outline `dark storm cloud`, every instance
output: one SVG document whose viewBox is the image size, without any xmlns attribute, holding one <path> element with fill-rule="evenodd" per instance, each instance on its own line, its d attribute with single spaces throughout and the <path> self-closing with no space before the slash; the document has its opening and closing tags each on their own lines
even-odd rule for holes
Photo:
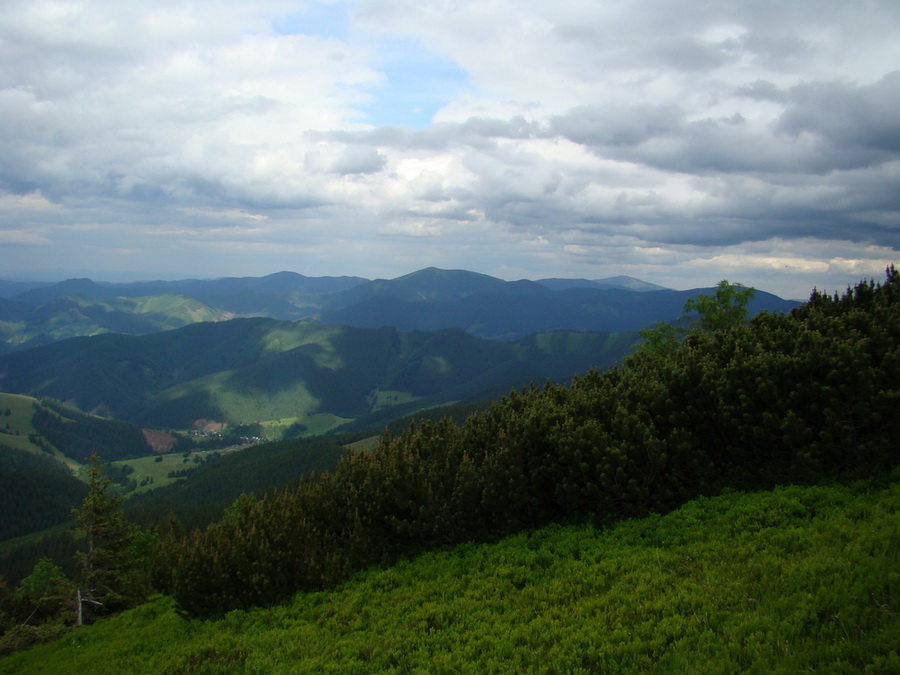
<svg viewBox="0 0 900 675">
<path fill-rule="evenodd" d="M 856 165 L 869 165 L 897 159 L 900 152 L 900 71 L 893 71 L 873 84 L 858 86 L 835 82 L 820 82 L 800 85 L 791 89 L 786 97 L 787 108 L 778 121 L 778 130 L 796 137 L 805 133 L 816 135 L 828 145 L 837 149 L 857 150 Z"/>
</svg>

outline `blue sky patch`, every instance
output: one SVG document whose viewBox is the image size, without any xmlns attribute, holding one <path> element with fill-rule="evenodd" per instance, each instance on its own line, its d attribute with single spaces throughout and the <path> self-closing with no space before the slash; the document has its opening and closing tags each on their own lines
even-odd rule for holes
<svg viewBox="0 0 900 675">
<path fill-rule="evenodd" d="M 278 19 L 273 20 L 272 25 L 276 33 L 284 35 L 300 34 L 305 35 L 315 35 L 343 40 L 349 39 L 349 20 L 351 3 L 345 2 L 327 3 L 313 2 L 308 4 L 304 11 L 292 13 Z"/>
<path fill-rule="evenodd" d="M 374 68 L 385 74 L 387 80 L 380 86 L 370 91 L 373 98 L 369 103 L 356 106 L 365 116 L 364 121 L 374 125 L 405 126 L 416 129 L 427 127 L 438 110 L 459 97 L 462 92 L 472 89 L 468 73 L 456 64 L 426 49 L 417 41 L 405 38 L 393 38 L 379 42 L 377 46 L 378 62 L 372 64 Z"/>
</svg>

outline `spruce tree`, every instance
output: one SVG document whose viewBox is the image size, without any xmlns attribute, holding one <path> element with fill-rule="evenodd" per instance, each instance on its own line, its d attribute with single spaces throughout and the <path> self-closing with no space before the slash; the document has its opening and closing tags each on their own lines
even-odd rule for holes
<svg viewBox="0 0 900 675">
<path fill-rule="evenodd" d="M 88 470 L 89 491 L 80 508 L 72 509 L 78 531 L 86 539 L 86 550 L 77 552 L 75 557 L 79 573 L 79 586 L 77 594 L 79 624 L 86 609 L 89 616 L 103 614 L 129 607 L 142 599 L 143 590 L 138 567 L 137 543 L 139 533 L 136 526 L 125 521 L 121 507 L 121 497 L 113 490 L 111 481 L 102 474 L 103 466 L 96 454 L 91 454 Z"/>
</svg>

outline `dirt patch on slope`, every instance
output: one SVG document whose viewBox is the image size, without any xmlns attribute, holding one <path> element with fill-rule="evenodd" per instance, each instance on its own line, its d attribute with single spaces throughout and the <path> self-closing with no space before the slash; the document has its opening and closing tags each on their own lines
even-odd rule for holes
<svg viewBox="0 0 900 675">
<path fill-rule="evenodd" d="M 141 429 L 146 441 L 153 451 L 157 453 L 166 453 L 171 451 L 176 442 L 176 438 L 170 434 L 162 431 L 149 429 Z"/>
</svg>

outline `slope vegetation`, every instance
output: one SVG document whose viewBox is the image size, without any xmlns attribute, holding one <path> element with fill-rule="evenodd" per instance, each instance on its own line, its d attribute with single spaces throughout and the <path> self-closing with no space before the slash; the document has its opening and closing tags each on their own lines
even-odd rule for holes
<svg viewBox="0 0 900 675">
<path fill-rule="evenodd" d="M 155 588 L 173 597 L 137 611 L 127 621 L 146 622 L 161 633 L 189 632 L 187 651 L 163 653 L 136 639 L 106 658 L 142 671 L 403 671 L 421 668 L 476 671 L 527 670 L 677 672 L 701 659 L 713 672 L 799 670 L 896 672 L 898 631 L 897 406 L 900 390 L 900 275 L 891 267 L 884 283 L 863 282 L 840 297 L 817 293 L 788 316 L 763 313 L 744 323 L 748 290 L 721 283 L 714 298 L 691 304 L 700 320 L 684 334 L 669 325 L 642 332 L 646 343 L 620 367 L 509 395 L 460 423 L 446 419 L 415 424 L 395 438 L 386 431 L 377 445 L 354 448 L 336 467 L 257 498 L 241 495 L 213 525 L 185 536 L 176 529 L 158 537 L 147 567 Z M 484 558 L 475 544 L 512 536 L 511 558 Z M 477 577 L 456 588 L 456 559 L 479 570 Z M 578 340 L 537 340 L 532 349 L 577 349 Z M 424 595 L 402 580 L 408 569 L 423 582 Z M 116 643 L 105 628 L 97 627 L 106 650 Z M 784 484 L 820 485 L 757 493 Z M 320 348 L 318 356 L 334 364 L 336 355 Z M 30 635 L 27 625 L 3 639 Z M 373 611 L 387 597 L 391 613 Z M 453 362 L 431 361 L 438 373 Z M 526 534 L 553 525 L 549 533 Z"/>
<path fill-rule="evenodd" d="M 230 314 L 213 308 L 198 300 L 179 295 L 164 294 L 140 298 L 114 298 L 96 299 L 81 295 L 63 296 L 38 305 L 0 298 L 0 353 L 27 349 L 73 337 L 95 335 L 112 332 L 142 335 L 175 328 L 203 321 L 220 321 L 232 318 Z"/>
<path fill-rule="evenodd" d="M 82 466 L 94 452 L 102 452 L 106 460 L 137 457 L 154 453 L 143 430 L 132 424 L 93 416 L 51 400 L 39 400 L 26 396 L 0 393 L 0 514 L 0 542 L 57 526 L 70 520 L 72 508 L 78 505 L 86 494 L 85 483 L 77 477 Z M 188 440 L 159 432 L 171 441 L 173 450 L 184 450 Z M 7 562 L 12 553 L 7 546 L 0 556 L 0 569 L 11 579 Z"/>
<path fill-rule="evenodd" d="M 886 485 L 875 482 L 729 494 L 694 501 L 667 515 L 631 520 L 602 531 L 590 526 L 554 526 L 489 544 L 464 545 L 366 572 L 330 591 L 298 595 L 284 607 L 233 613 L 218 621 L 192 620 L 177 614 L 170 598 L 163 598 L 40 647 L 0 660 L 0 673 L 42 672 L 65 673 L 386 673 L 390 672 L 485 673 L 559 672 L 588 673 L 758 672 L 763 673 L 840 672 L 896 673 L 900 668 L 900 578 L 900 489 L 896 480 Z"/>
</svg>

